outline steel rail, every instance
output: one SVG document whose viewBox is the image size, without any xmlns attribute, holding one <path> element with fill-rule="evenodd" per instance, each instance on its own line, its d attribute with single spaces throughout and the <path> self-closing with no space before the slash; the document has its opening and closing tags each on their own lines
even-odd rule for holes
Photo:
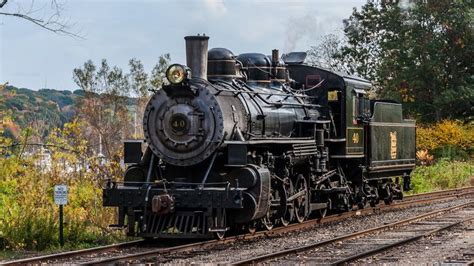
<svg viewBox="0 0 474 266">
<path fill-rule="evenodd" d="M 276 235 L 307 229 L 316 226 L 341 220 L 356 216 L 373 214 L 391 210 L 405 208 L 431 202 L 448 200 L 466 196 L 474 193 L 474 186 L 463 188 L 412 195 L 408 196 L 402 201 L 397 201 L 393 204 L 358 210 L 328 216 L 321 219 L 314 219 L 306 221 L 302 223 L 291 224 L 286 227 L 277 227 L 270 231 L 260 231 L 253 234 L 247 234 L 228 237 L 223 240 L 211 240 L 195 243 L 164 248 L 155 248 L 151 250 L 135 254 L 100 259 L 89 263 L 93 264 L 101 264 L 113 262 L 122 261 L 129 259 L 138 259 L 164 253 L 169 253 L 175 251 L 185 251 L 197 248 L 210 247 L 217 244 L 226 244 L 241 240 L 247 240 L 262 237 Z M 69 251 L 9 261 L 0 261 L 0 265 L 12 265 L 39 264 L 43 262 L 61 260 L 78 256 L 103 252 L 114 251 L 143 244 L 146 240 L 137 240 L 121 243 L 85 249 Z"/>
<path fill-rule="evenodd" d="M 136 246 L 142 244 L 147 241 L 142 239 L 140 240 L 130 241 L 126 242 L 97 247 L 90 248 L 78 250 L 67 251 L 59 253 L 55 253 L 51 254 L 34 257 L 20 259 L 9 261 L 0 261 L 0 265 L 16 265 L 35 264 L 39 263 L 43 261 L 53 260 L 57 260 L 69 258 L 74 256 L 78 256 L 90 254 L 94 254 L 99 252 L 103 252 L 114 251 L 123 248 L 131 247 Z"/>
<path fill-rule="evenodd" d="M 335 265 L 340 265 L 354 261 L 358 259 L 361 259 L 372 255 L 377 254 L 395 247 L 410 243 L 423 238 L 429 236 L 438 232 L 446 230 L 455 226 L 469 221 L 474 220 L 474 216 L 466 219 L 452 223 L 439 228 L 434 229 L 430 231 L 416 235 L 412 237 L 398 241 L 394 243 L 384 245 L 380 247 L 376 248 L 345 258 L 339 260 L 335 262 L 331 263 Z"/>
<path fill-rule="evenodd" d="M 392 223 L 345 235 L 322 241 L 320 241 L 303 246 L 267 254 L 242 260 L 231 263 L 231 264 L 236 265 L 255 264 L 269 261 L 275 259 L 321 247 L 330 245 L 340 241 L 344 241 L 356 238 L 373 233 L 385 230 L 394 227 L 404 225 L 435 216 L 447 212 L 459 209 L 461 209 L 474 204 L 473 202 L 463 204 L 434 211 Z M 374 254 L 378 250 L 372 250 L 366 254 L 362 253 L 351 257 L 342 259 L 333 264 L 337 265 L 370 255 Z M 424 236 L 423 234 L 410 238 L 410 242 L 416 240 Z M 404 244 L 406 240 L 398 241 L 398 245 Z M 452 226 L 456 225 L 464 221 L 451 225 Z M 467 220 L 473 220 L 474 218 L 472 217 Z"/>
<path fill-rule="evenodd" d="M 185 245 L 167 248 L 160 248 L 139 253 L 125 255 L 117 257 L 113 257 L 91 261 L 90 264 L 100 264 L 121 263 L 125 263 L 131 260 L 140 260 L 150 258 L 155 256 L 178 251 L 183 252 L 206 248 L 229 243 L 233 243 L 240 240 L 247 240 L 299 231 L 320 225 L 338 221 L 356 216 L 367 215 L 383 212 L 395 209 L 399 209 L 431 202 L 455 199 L 474 193 L 474 191 L 463 193 L 462 188 L 457 195 L 439 196 L 439 193 L 435 194 L 437 198 L 426 198 L 418 200 L 413 200 L 405 202 L 398 202 L 391 205 L 387 205 L 373 208 L 367 208 L 333 215 L 320 219 L 314 219 L 306 221 L 302 223 L 291 224 L 286 227 L 278 227 L 268 231 L 260 231 L 253 234 L 248 234 L 233 236 L 220 240 L 212 240 Z M 428 196 L 423 194 L 419 195 Z"/>
<path fill-rule="evenodd" d="M 474 192 L 474 186 L 466 186 L 468 187 L 457 188 L 453 189 L 436 191 L 424 193 L 415 194 L 404 196 L 403 200 L 409 199 L 422 197 L 431 196 L 441 195 L 450 194 L 456 194 L 456 193 L 472 191 Z"/>
</svg>

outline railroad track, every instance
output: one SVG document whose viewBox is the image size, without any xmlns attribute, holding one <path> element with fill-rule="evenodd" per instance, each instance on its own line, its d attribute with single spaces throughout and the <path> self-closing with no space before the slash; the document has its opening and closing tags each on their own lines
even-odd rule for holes
<svg viewBox="0 0 474 266">
<path fill-rule="evenodd" d="M 466 195 L 473 194 L 474 192 L 474 186 L 470 186 L 468 187 L 460 188 L 445 190 L 431 192 L 425 193 L 416 194 L 404 196 L 403 200 L 405 201 L 410 200 L 419 200 L 423 198 L 430 198 L 435 197 L 439 198 L 452 196 L 455 195 Z"/>
<path fill-rule="evenodd" d="M 74 259 L 79 260 L 83 259 L 89 261 L 101 256 L 101 254 L 108 254 L 109 256 L 112 254 L 120 254 L 123 250 L 132 249 L 136 250 L 145 249 L 150 249 L 150 245 L 155 248 L 161 244 L 157 244 L 148 240 L 141 239 L 97 247 L 84 249 L 68 251 L 56 253 L 33 257 L 19 259 L 15 260 L 7 261 L 0 261 L 0 265 L 26 265 L 48 263 L 54 263 L 60 261 L 62 262 Z M 172 242 L 167 245 L 172 245 L 179 246 L 183 244 L 176 241 L 169 240 Z"/>
<path fill-rule="evenodd" d="M 354 216 L 367 215 L 391 210 L 404 208 L 432 202 L 445 201 L 462 197 L 474 194 L 474 187 L 466 187 L 466 188 L 420 194 L 406 197 L 403 201 L 396 202 L 391 205 L 380 206 L 373 208 L 369 208 L 328 216 L 322 219 L 316 219 L 310 220 L 297 224 L 292 224 L 286 227 L 279 227 L 269 231 L 262 231 L 251 234 L 240 235 L 228 237 L 223 240 L 213 240 L 184 244 L 172 243 L 167 246 L 163 243 L 159 245 L 150 245 L 146 247 L 147 242 L 143 240 L 134 241 L 93 248 L 59 253 L 42 256 L 9 261 L 0 262 L 0 265 L 18 265 L 48 263 L 69 262 L 93 264 L 104 264 L 140 260 L 168 253 L 187 252 L 197 252 L 224 244 L 232 243 L 237 241 L 253 239 L 261 237 L 276 235 L 307 229 L 315 226 L 342 220 Z"/>
<path fill-rule="evenodd" d="M 469 221 L 474 220 L 474 202 L 470 202 L 420 215 L 400 221 L 377 227 L 337 237 L 303 246 L 267 254 L 238 261 L 231 263 L 237 265 L 261 263 L 266 262 L 270 263 L 274 262 L 285 263 L 299 263 L 341 265 L 347 263 L 379 253 L 394 247 L 409 243 Z M 294 257 L 299 254 L 304 259 L 289 259 L 288 256 Z M 458 210 L 462 210 L 455 213 L 448 213 Z M 442 213 L 447 215 L 439 217 Z"/>
<path fill-rule="evenodd" d="M 52 261 L 65 259 L 73 257 L 82 256 L 86 256 L 91 254 L 95 254 L 101 252 L 113 252 L 121 249 L 133 247 L 143 245 L 146 241 L 144 240 L 134 240 L 136 241 L 131 241 L 109 245 L 91 248 L 78 250 L 68 251 L 58 253 L 50 254 L 34 257 L 20 259 L 9 261 L 0 261 L 0 265 L 14 265 L 37 264 L 46 261 Z"/>
</svg>

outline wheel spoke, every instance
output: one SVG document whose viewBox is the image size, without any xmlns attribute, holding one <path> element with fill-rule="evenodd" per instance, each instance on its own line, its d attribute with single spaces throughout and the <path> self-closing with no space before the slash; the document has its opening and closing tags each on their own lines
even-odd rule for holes
<svg viewBox="0 0 474 266">
<path fill-rule="evenodd" d="M 285 197 L 285 202 L 282 202 L 282 204 L 286 204 L 286 208 L 285 212 L 281 218 L 281 222 L 283 226 L 288 226 L 294 219 L 294 205 L 293 203 L 289 204 L 287 204 L 286 199 L 290 196 L 294 194 L 294 188 L 291 179 L 287 178 L 284 183 L 283 186 L 283 190 Z"/>
<path fill-rule="evenodd" d="M 307 185 L 306 181 L 302 175 L 299 175 L 297 179 L 296 185 L 295 188 L 296 193 L 300 192 L 301 191 L 305 191 L 307 192 L 303 195 L 297 198 L 294 203 L 295 207 L 295 212 L 296 220 L 300 223 L 302 223 L 306 218 L 308 214 L 308 200 Z"/>
</svg>

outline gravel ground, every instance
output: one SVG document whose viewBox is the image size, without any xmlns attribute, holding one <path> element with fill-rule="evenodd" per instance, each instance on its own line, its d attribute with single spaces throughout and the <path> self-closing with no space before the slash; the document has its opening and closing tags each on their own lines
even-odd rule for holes
<svg viewBox="0 0 474 266">
<path fill-rule="evenodd" d="M 425 219 L 421 221 L 374 233 L 362 236 L 359 238 L 343 241 L 306 252 L 299 253 L 297 256 L 290 256 L 270 262 L 272 264 L 286 265 L 301 264 L 330 264 L 334 263 L 338 260 L 349 257 L 396 242 L 443 227 L 448 223 L 458 222 L 468 218 L 474 218 L 474 208 L 465 208 L 453 211 L 443 215 Z M 386 257 L 384 255 L 376 256 L 380 259 L 373 258 L 360 260 L 352 263 L 356 265 L 375 264 L 390 263 L 400 265 L 416 265 L 428 263 L 443 262 L 443 256 L 433 257 L 429 254 L 421 254 L 426 250 L 427 244 L 423 245 L 414 245 L 409 254 L 413 257 L 408 261 L 399 261 L 405 249 L 405 245 L 399 247 L 399 251 L 395 252 L 396 256 Z M 451 246 L 459 246 L 459 243 L 455 243 Z M 433 261 L 425 260 L 426 256 Z"/>
<path fill-rule="evenodd" d="M 366 264 L 371 263 L 382 264 L 391 264 L 393 263 L 405 265 L 410 264 L 423 264 L 427 265 L 440 264 L 464 264 L 468 261 L 474 261 L 474 221 L 471 221 L 434 235 L 406 245 L 398 247 L 372 257 L 366 258 L 355 262 L 355 264 Z"/>
<path fill-rule="evenodd" d="M 397 221 L 439 209 L 448 207 L 472 201 L 472 197 L 470 198 L 459 199 L 446 202 L 433 204 L 404 209 L 347 219 L 336 223 L 319 226 L 299 232 L 293 232 L 282 235 L 233 243 L 228 245 L 222 245 L 219 250 L 205 251 L 194 253 L 178 254 L 174 258 L 171 254 L 158 257 L 149 262 L 164 262 L 173 264 L 180 263 L 230 263 L 244 259 L 277 251 L 309 244 L 315 242 L 343 235 Z"/>
</svg>

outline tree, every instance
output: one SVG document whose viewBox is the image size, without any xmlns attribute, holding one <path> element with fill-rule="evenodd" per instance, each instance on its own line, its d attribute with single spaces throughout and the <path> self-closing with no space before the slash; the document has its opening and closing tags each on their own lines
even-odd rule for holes
<svg viewBox="0 0 474 266">
<path fill-rule="evenodd" d="M 373 81 L 380 96 L 393 98 L 405 103 L 409 113 L 423 121 L 438 121 L 445 118 L 466 118 L 473 114 L 474 95 L 473 80 L 474 75 L 471 61 L 474 55 L 473 40 L 473 1 L 459 0 L 443 0 L 441 1 L 416 1 L 406 6 L 387 1 L 368 2 L 360 11 L 355 9 L 349 19 L 345 21 L 344 30 L 348 42 L 341 50 L 341 58 L 353 66 L 349 70 Z"/>
<path fill-rule="evenodd" d="M 11 139 L 7 137 L 4 137 L 5 130 L 8 124 L 12 124 L 11 123 L 10 111 L 3 108 L 0 108 L 0 155 L 3 155 L 7 150 L 3 148 L 11 144 Z M 3 92 L 8 83 L 7 81 L 5 84 L 0 84 L 0 107 L 4 107 L 5 98 L 3 94 L 5 92 Z"/>
<path fill-rule="evenodd" d="M 322 39 L 318 45 L 312 46 L 310 50 L 307 51 L 307 63 L 314 66 L 318 66 L 329 69 L 333 71 L 344 72 L 349 72 L 347 63 L 342 60 L 341 61 L 340 52 L 343 42 L 337 35 L 329 34 L 322 37 Z"/>
<path fill-rule="evenodd" d="M 129 61 L 130 73 L 128 74 L 132 95 L 136 100 L 135 108 L 133 117 L 134 123 L 134 131 L 133 138 L 143 138 L 143 127 L 141 121 L 147 103 L 152 91 L 160 89 L 165 81 L 165 72 L 169 65 L 170 57 L 169 53 L 160 56 L 158 61 L 153 68 L 150 75 L 147 74 L 141 61 L 136 59 L 132 59 Z"/>
<path fill-rule="evenodd" d="M 165 77 L 165 73 L 168 67 L 169 67 L 169 63 L 171 59 L 170 54 L 165 54 L 160 56 L 158 61 L 154 67 L 151 73 L 150 81 L 152 88 L 152 89 L 156 90 L 160 89 L 166 80 Z"/>
<path fill-rule="evenodd" d="M 133 138 L 142 138 L 142 128 L 139 117 L 142 117 L 148 98 L 150 88 L 150 84 L 149 80 L 148 75 L 145 71 L 142 62 L 134 58 L 129 61 L 130 72 L 129 77 L 130 84 L 133 95 L 136 101 L 135 102 L 133 118 L 133 125 L 134 131 Z"/>
<path fill-rule="evenodd" d="M 132 95 L 133 97 L 147 98 L 150 96 L 152 91 L 161 89 L 161 88 L 165 81 L 165 72 L 169 66 L 170 58 L 170 54 L 164 54 L 159 57 L 158 61 L 153 68 L 149 76 L 145 71 L 144 67 L 141 61 L 134 58 L 129 61 L 130 73 L 128 74 L 131 87 Z"/>
<path fill-rule="evenodd" d="M 127 77 L 120 68 L 116 67 L 111 68 L 104 58 L 98 70 L 93 62 L 89 60 L 84 64 L 83 68 L 78 68 L 74 69 L 74 80 L 79 87 L 85 92 L 84 97 L 78 101 L 77 107 L 77 111 L 80 118 L 84 119 L 93 130 L 93 132 L 88 132 L 92 139 L 95 134 L 98 143 L 99 135 L 103 144 L 105 155 L 110 158 L 118 152 L 121 146 L 121 141 L 130 136 L 130 117 L 129 115 L 127 97 L 130 91 Z"/>
<path fill-rule="evenodd" d="M 71 31 L 73 26 L 68 19 L 64 19 L 62 16 L 64 9 L 64 5 L 56 0 L 50 0 L 49 5 L 44 3 L 44 1 L 38 3 L 33 0 L 30 1 L 0 0 L 0 15 L 10 17 L 19 18 L 30 22 L 42 28 L 55 33 L 80 38 L 82 38 L 78 32 Z"/>
<path fill-rule="evenodd" d="M 151 95 L 151 91 L 160 89 L 164 82 L 165 73 L 170 61 L 169 53 L 161 56 L 151 72 L 151 74 L 147 74 L 141 61 L 134 58 L 129 61 L 129 73 L 125 73 L 118 67 L 110 67 L 104 58 L 99 69 L 90 60 L 84 63 L 83 67 L 74 69 L 73 76 L 75 82 L 84 92 L 83 98 L 78 101 L 77 108 L 77 112 L 80 117 L 85 120 L 92 130 L 88 134 L 93 138 L 95 133 L 96 139 L 101 136 L 103 145 L 107 156 L 112 156 L 120 150 L 122 140 L 129 138 L 142 138 L 142 124 L 141 120 L 146 105 Z"/>
</svg>

